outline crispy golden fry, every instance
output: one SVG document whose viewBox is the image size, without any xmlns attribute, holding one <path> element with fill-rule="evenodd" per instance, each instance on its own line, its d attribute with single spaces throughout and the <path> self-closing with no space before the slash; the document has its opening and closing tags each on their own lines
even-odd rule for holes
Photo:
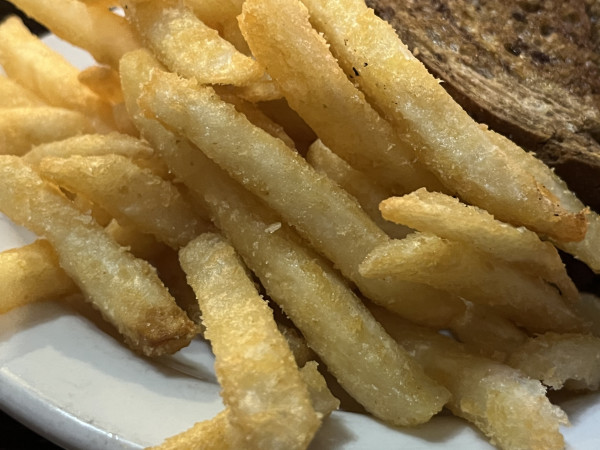
<svg viewBox="0 0 600 450">
<path fill-rule="evenodd" d="M 545 385 L 557 390 L 563 388 L 578 390 L 585 389 L 596 390 L 600 385 L 600 338 L 591 335 L 546 333 L 530 339 L 513 352 L 507 360 L 507 364 L 518 369 L 530 377 L 542 381 Z"/>
<path fill-rule="evenodd" d="M 351 338 L 347 352 L 338 352 L 324 344 L 333 337 L 332 332 L 317 330 L 312 331 L 313 349 L 318 347 L 332 354 L 332 358 L 342 358 L 338 369 L 340 377 L 346 377 L 345 367 L 372 373 L 374 379 L 392 387 L 379 389 L 378 392 L 388 396 L 387 401 L 379 403 L 371 397 L 370 382 L 365 383 L 363 378 L 348 378 L 346 384 L 354 387 L 353 392 L 385 417 L 396 417 L 396 423 L 423 421 L 439 409 L 444 402 L 444 394 L 434 387 L 420 390 L 418 395 L 427 396 L 422 404 L 411 404 L 411 408 L 401 408 L 399 404 L 406 404 L 395 396 L 402 396 L 395 385 L 397 378 L 394 374 L 408 371 L 407 380 L 411 380 L 411 386 L 426 382 L 404 352 L 394 346 L 381 348 L 383 342 L 376 339 L 373 345 L 381 350 L 363 353 L 363 357 L 371 358 L 375 354 L 386 355 L 380 369 L 371 368 L 372 361 L 361 367 L 354 358 L 344 363 L 345 353 L 352 354 L 362 348 L 362 344 L 357 344 L 353 336 L 372 336 L 381 330 L 365 314 L 362 306 L 337 275 L 322 275 L 319 282 L 315 282 L 313 277 L 323 271 L 323 263 L 317 263 L 315 255 L 299 249 L 296 257 L 305 256 L 305 262 L 287 264 L 281 256 L 294 257 L 286 246 L 293 245 L 296 238 L 278 240 L 284 248 L 272 259 L 284 273 L 289 273 L 291 267 L 312 267 L 305 272 L 292 271 L 297 277 L 298 289 L 290 288 L 281 296 L 284 301 L 288 294 L 296 296 L 312 286 L 313 292 L 301 298 L 302 302 L 312 302 L 312 307 L 319 309 L 319 298 L 328 299 L 323 294 L 323 283 L 330 285 L 334 292 L 339 292 L 347 301 L 334 302 L 331 314 L 340 314 L 340 319 L 323 320 L 325 331 L 338 322 L 348 323 L 348 333 L 338 332 L 334 334 L 345 341 Z M 121 74 L 124 85 L 129 86 L 124 90 L 132 96 L 126 99 L 132 115 L 145 136 L 153 143 L 175 173 L 195 192 L 204 195 L 207 189 L 214 189 L 213 195 L 223 196 L 224 189 L 235 189 L 231 183 L 216 187 L 220 170 L 206 159 L 200 152 L 186 141 L 171 134 L 157 122 L 151 120 L 141 114 L 136 103 L 142 81 L 148 80 L 152 70 L 160 70 L 156 62 L 145 52 L 136 52 L 126 56 L 122 61 Z M 272 221 L 246 223 L 244 219 L 232 223 L 230 229 L 241 238 L 253 228 L 257 237 L 277 239 L 282 231 L 276 231 Z M 302 319 L 307 326 L 300 329 L 312 330 L 313 319 L 323 317 L 322 312 L 314 312 Z M 247 194 L 238 203 L 241 211 L 248 210 L 248 202 L 255 203 Z M 362 321 L 352 318 L 356 313 L 368 322 L 369 326 L 352 326 Z M 198 172 L 190 173 L 190 167 L 198 168 L 205 167 L 204 176 L 198 176 Z M 273 282 L 273 289 L 284 289 L 288 282 Z M 264 232 L 267 228 L 275 232 L 273 237 Z M 252 247 L 251 240 L 247 236 L 243 242 Z M 346 313 L 344 308 L 352 308 L 355 313 Z M 250 249 L 248 253 L 255 253 L 258 259 L 258 253 Z M 282 275 L 287 281 L 290 276 Z M 265 208 L 255 205 L 254 208 Z M 372 375 L 364 375 L 367 379 Z"/>
<path fill-rule="evenodd" d="M 307 161 L 318 171 L 325 174 L 355 198 L 373 221 L 392 238 L 403 238 L 413 230 L 402 225 L 392 223 L 383 219 L 379 210 L 379 203 L 390 196 L 390 191 L 377 184 L 363 173 L 355 169 L 325 146 L 321 140 L 317 140 L 310 146 L 306 156 Z"/>
<path fill-rule="evenodd" d="M 567 273 L 564 265 L 557 251 L 553 245 L 540 239 L 537 234 L 523 227 L 515 227 L 497 220 L 486 211 L 475 206 L 469 206 L 462 203 L 457 199 L 440 193 L 420 189 L 402 197 L 395 197 L 384 200 L 379 207 L 384 218 L 420 231 L 432 233 L 446 239 L 462 242 L 514 265 L 525 272 L 540 276 L 547 281 L 556 285 L 565 299 L 572 303 L 577 302 L 579 295 L 577 289 Z"/>
<path fill-rule="evenodd" d="M 120 57 L 125 53 L 140 47 L 140 43 L 136 35 L 127 25 L 126 21 L 121 17 L 113 13 L 104 5 L 96 5 L 75 0 L 54 0 L 50 2 L 42 2 L 35 0 L 11 0 L 12 3 L 31 17 L 42 23 L 55 34 L 62 39 L 86 50 L 100 63 L 109 65 L 113 68 L 117 68 Z"/>
<path fill-rule="evenodd" d="M 293 354 L 298 367 L 304 367 L 306 363 L 316 358 L 316 354 L 314 352 L 308 345 L 305 339 L 300 334 L 295 327 L 287 326 L 277 322 L 278 329 L 285 338 Z"/>
<path fill-rule="evenodd" d="M 397 319 L 384 310 L 374 307 L 372 311 L 392 336 L 413 352 L 416 358 L 423 364 L 427 373 L 449 389 L 453 396 L 447 406 L 455 414 L 472 422 L 490 439 L 492 443 L 502 449 L 564 449 L 564 440 L 558 425 L 569 423 L 566 415 L 560 408 L 551 404 L 545 394 L 545 389 L 538 381 L 529 379 L 518 371 L 499 363 L 469 354 L 455 341 L 434 331 L 421 328 Z"/>
<path fill-rule="evenodd" d="M 3 291 L 2 303 L 0 301 L 0 315 L 14 308 L 30 303 L 48 300 L 57 300 L 64 296 L 77 292 L 78 288 L 64 271 L 60 268 L 57 256 L 48 241 L 39 238 L 34 243 L 17 248 L 4 251 L 0 253 L 0 281 Z"/>
<path fill-rule="evenodd" d="M 184 449 L 191 450 L 233 450 L 239 447 L 236 445 L 243 445 L 239 442 L 233 442 L 236 436 L 229 419 L 229 412 L 227 409 L 222 411 L 213 418 L 197 423 L 183 432 L 166 439 L 163 443 L 154 447 L 151 447 L 147 450 L 180 450 Z"/>
<path fill-rule="evenodd" d="M 166 245 L 159 242 L 151 235 L 142 233 L 136 228 L 132 226 L 126 226 L 120 225 L 116 220 L 111 219 L 104 228 L 107 233 L 118 243 L 135 256 L 147 260 L 153 260 L 165 252 L 168 247 Z"/>
<path fill-rule="evenodd" d="M 303 0 L 310 12 L 310 19 L 317 29 L 323 32 L 334 54 L 348 75 L 359 72 L 355 79 L 367 97 L 394 125 L 407 144 L 411 146 L 419 159 L 429 167 L 449 189 L 454 190 L 466 201 L 484 208 L 501 220 L 518 225 L 524 225 L 536 231 L 566 242 L 584 239 L 587 226 L 583 211 L 569 212 L 547 188 L 529 174 L 521 165 L 521 160 L 489 138 L 488 134 L 460 107 L 399 39 L 394 29 L 383 20 L 375 16 L 362 0 Z"/>
<path fill-rule="evenodd" d="M 318 364 L 314 361 L 308 361 L 305 365 L 301 367 L 300 372 L 301 377 L 306 384 L 307 385 L 313 408 L 324 417 L 329 416 L 331 412 L 338 409 L 340 404 L 339 400 L 333 396 L 327 385 L 326 381 L 319 371 L 318 368 Z"/>
<path fill-rule="evenodd" d="M 260 78 L 263 74 L 264 70 L 255 60 L 237 51 L 233 45 L 220 37 L 217 31 L 206 25 L 194 15 L 192 11 L 176 0 L 163 0 L 159 2 L 139 1 L 131 1 L 127 3 L 126 16 L 142 36 L 147 45 L 161 62 L 173 71 L 189 78 L 195 78 L 200 84 L 222 84 L 245 85 Z"/>
<path fill-rule="evenodd" d="M 257 81 L 255 81 L 243 86 L 227 86 L 230 92 L 249 102 L 256 103 L 283 99 L 283 94 L 277 85 L 269 78 L 264 78 Z"/>
<path fill-rule="evenodd" d="M 73 136 L 93 132 L 94 128 L 86 116 L 76 111 L 61 108 L 46 106 L 20 107 L 0 109 L 0 154 L 22 155 L 28 152 L 33 146 L 52 141 L 64 139 Z"/>
<path fill-rule="evenodd" d="M 184 0 L 184 4 L 193 10 L 194 13 L 204 22 L 213 26 L 220 24 L 234 18 L 241 13 L 243 0 Z"/>
<path fill-rule="evenodd" d="M 447 393 L 431 382 L 407 354 L 388 337 L 339 275 L 323 260 L 305 247 L 291 229 L 279 222 L 279 218 L 263 206 L 246 191 L 236 185 L 217 167 L 206 158 L 204 164 L 198 159 L 199 178 L 203 183 L 203 193 L 214 220 L 238 251 L 248 266 L 258 277 L 269 295 L 302 332 L 309 346 L 317 353 L 344 388 L 373 415 L 389 423 L 397 425 L 412 425 L 426 421 L 441 408 L 447 399 Z"/>
<path fill-rule="evenodd" d="M 107 134 L 87 134 L 76 136 L 62 140 L 58 140 L 35 146 L 28 153 L 23 156 L 24 161 L 32 165 L 37 165 L 44 157 L 67 157 L 75 155 L 88 156 L 97 156 L 111 154 L 116 154 L 133 159 L 144 158 L 149 158 L 154 155 L 154 150 L 145 142 L 131 136 L 115 132 Z"/>
<path fill-rule="evenodd" d="M 150 170 L 141 168 L 124 156 L 113 154 L 99 156 L 71 156 L 67 158 L 45 158 L 41 160 L 37 169 L 41 176 L 70 191 L 84 196 L 99 205 L 119 221 L 135 226 L 140 232 L 154 235 L 159 240 L 176 249 L 184 246 L 202 230 L 208 228 L 198 220 L 190 205 L 174 185 L 153 174 Z"/>
<path fill-rule="evenodd" d="M 123 102 L 123 94 L 120 85 L 120 81 L 118 73 L 114 69 L 104 66 L 91 66 L 81 71 L 78 76 L 78 80 L 101 98 L 112 104 L 117 104 Z"/>
<path fill-rule="evenodd" d="M 382 119 L 374 109 L 368 104 L 363 95 L 346 76 L 329 51 L 326 42 L 310 25 L 307 11 L 300 1 L 268 0 L 246 0 L 239 24 L 253 53 L 275 80 L 292 108 L 310 125 L 322 141 L 333 151 L 355 167 L 381 182 L 405 192 L 424 186 L 429 186 L 433 189 L 441 186 L 435 177 L 415 160 L 414 152 L 399 140 L 391 125 Z"/>
<path fill-rule="evenodd" d="M 356 200 L 326 177 L 320 175 L 302 158 L 279 140 L 253 125 L 231 105 L 222 101 L 211 88 L 199 86 L 192 81 L 180 78 L 174 74 L 154 70 L 150 79 L 144 86 L 138 100 L 142 107 L 182 135 L 186 135 L 206 154 L 224 168 L 237 180 L 265 201 L 287 221 L 292 224 L 320 251 L 332 260 L 347 277 L 356 283 L 366 296 L 413 320 L 442 326 L 464 310 L 463 302 L 452 295 L 415 283 L 368 280 L 358 274 L 358 265 L 375 246 L 387 242 L 389 238 L 361 209 Z M 128 54 L 133 67 L 134 60 L 142 58 L 142 53 Z"/>
<path fill-rule="evenodd" d="M 0 75 L 0 108 L 27 107 L 47 106 L 43 100 L 31 91 L 27 89 L 13 80 L 2 75 Z"/>
<path fill-rule="evenodd" d="M 586 207 L 557 175 L 531 153 L 524 153 L 516 144 L 504 137 L 487 129 L 488 136 L 521 161 L 520 165 L 533 176 L 551 192 L 570 213 L 580 211 Z M 555 239 L 555 244 L 563 250 L 573 255 L 587 264 L 595 273 L 600 273 L 600 253 L 597 249 L 600 245 L 600 217 L 596 212 L 586 209 L 585 214 L 588 224 L 588 228 L 585 238 L 578 242 L 565 242 Z"/>
<path fill-rule="evenodd" d="M 224 239 L 215 234 L 205 234 L 190 242 L 180 253 L 181 264 L 196 295 L 201 309 L 206 338 L 210 339 L 215 358 L 215 369 L 221 385 L 223 401 L 229 410 L 229 419 L 234 430 L 240 437 L 233 442 L 243 443 L 244 448 L 273 448 L 302 449 L 308 446 L 320 424 L 320 418 L 312 406 L 307 387 L 300 375 L 292 354 L 285 340 L 277 328 L 272 311 L 258 293 L 235 251 Z"/>
<path fill-rule="evenodd" d="M 556 331 L 581 331 L 584 325 L 583 319 L 565 303 L 557 290 L 540 279 L 514 269 L 508 264 L 491 256 L 480 252 L 466 243 L 446 240 L 429 233 L 414 232 L 404 239 L 383 244 L 371 252 L 360 266 L 360 271 L 364 276 L 382 278 L 390 277 L 430 284 L 435 287 L 446 289 L 470 301 L 492 306 L 500 313 L 533 332 Z"/>
<path fill-rule="evenodd" d="M 13 15 L 0 24 L 0 64 L 4 69 L 8 76 L 36 94 L 51 106 L 61 107 L 78 111 L 91 119 L 98 130 L 104 132 L 110 130 L 114 125 L 111 106 L 78 81 L 79 70 L 69 63 L 63 56 L 49 48 L 27 29 L 19 18 Z M 42 2 L 35 2 L 47 5 L 54 10 L 56 6 Z"/>
<path fill-rule="evenodd" d="M 0 206 L 2 212 L 18 223 L 47 238 L 57 253 L 61 266 L 78 286 L 92 304 L 101 311 L 105 318 L 117 328 L 131 347 L 147 355 L 157 355 L 173 352 L 188 344 L 195 333 L 194 325 L 177 306 L 149 264 L 132 256 L 114 241 L 87 215 L 81 213 L 56 189 L 45 182 L 16 156 L 0 156 Z"/>
</svg>

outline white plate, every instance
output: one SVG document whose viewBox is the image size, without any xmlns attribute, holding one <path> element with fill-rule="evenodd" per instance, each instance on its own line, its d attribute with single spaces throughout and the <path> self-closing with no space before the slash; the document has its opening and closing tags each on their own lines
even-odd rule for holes
<svg viewBox="0 0 600 450">
<path fill-rule="evenodd" d="M 136 449 L 157 444 L 197 422 L 212 417 L 223 408 L 212 366 L 213 358 L 207 343 L 199 339 L 173 357 L 152 361 L 135 355 L 105 332 L 92 320 L 61 304 L 49 302 L 20 308 L 0 317 L 0 407 L 39 433 L 65 448 L 82 449 Z M 430 423 L 413 429 L 393 429 L 367 416 L 343 412 L 335 412 L 324 422 L 310 449 L 399 449 L 475 449 L 492 448 L 477 430 L 461 420 L 448 416 L 435 417 Z M 563 429 L 569 448 L 587 450 L 600 449 L 600 434 L 596 425 L 600 422 L 600 394 L 589 394 L 560 400 L 560 404 L 570 416 L 572 427 Z M 31 234 L 0 216 L 0 250 L 21 245 L 32 240 Z M 92 63 L 91 57 L 53 37 L 45 40 L 82 68 Z"/>
</svg>

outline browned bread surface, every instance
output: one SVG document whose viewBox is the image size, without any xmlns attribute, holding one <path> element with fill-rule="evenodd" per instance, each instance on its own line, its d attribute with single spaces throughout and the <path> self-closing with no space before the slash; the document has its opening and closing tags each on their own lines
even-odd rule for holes
<svg viewBox="0 0 600 450">
<path fill-rule="evenodd" d="M 401 38 L 434 75 L 443 80 L 447 90 L 476 120 L 509 137 L 527 150 L 533 151 L 557 172 L 587 205 L 600 212 L 600 79 L 600 0 L 591 0 L 366 0 L 379 16 L 392 24 Z"/>
</svg>

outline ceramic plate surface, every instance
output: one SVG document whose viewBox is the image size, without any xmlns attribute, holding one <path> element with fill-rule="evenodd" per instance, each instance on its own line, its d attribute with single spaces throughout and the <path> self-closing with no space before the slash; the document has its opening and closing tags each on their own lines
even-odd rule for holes
<svg viewBox="0 0 600 450">
<path fill-rule="evenodd" d="M 42 435 L 62 446 L 71 449 L 136 449 L 157 444 L 197 422 L 212 417 L 223 408 L 213 368 L 213 358 L 209 346 L 199 338 L 175 356 L 153 361 L 135 355 L 101 329 L 102 325 L 62 304 L 48 302 L 20 308 L 0 317 L 0 407 Z M 429 423 L 414 429 L 399 430 L 388 427 L 367 416 L 335 411 L 325 422 L 311 446 L 311 450 L 320 449 L 479 449 L 492 448 L 478 432 L 468 424 L 451 416 L 437 416 Z M 563 429 L 569 449 L 600 449 L 600 393 L 560 399 L 559 403 L 569 415 L 573 426 Z M 1 216 L 0 221 L 0 250 L 22 245 L 34 239 L 31 234 Z M 94 62 L 88 55 L 51 36 L 44 40 L 82 69 Z"/>
</svg>

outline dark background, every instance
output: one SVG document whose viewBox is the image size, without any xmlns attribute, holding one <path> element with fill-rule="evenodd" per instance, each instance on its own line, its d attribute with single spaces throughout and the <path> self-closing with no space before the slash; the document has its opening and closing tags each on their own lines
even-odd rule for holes
<svg viewBox="0 0 600 450">
<path fill-rule="evenodd" d="M 60 448 L 30 430 L 0 410 L 0 450 L 34 449 L 43 450 L 58 450 Z M 17 14 L 21 16 L 28 27 L 35 33 L 39 35 L 45 33 L 46 29 L 32 20 L 28 19 L 18 11 L 10 4 L 5 1 L 0 0 L 0 20 L 6 16 L 12 14 Z"/>
</svg>

